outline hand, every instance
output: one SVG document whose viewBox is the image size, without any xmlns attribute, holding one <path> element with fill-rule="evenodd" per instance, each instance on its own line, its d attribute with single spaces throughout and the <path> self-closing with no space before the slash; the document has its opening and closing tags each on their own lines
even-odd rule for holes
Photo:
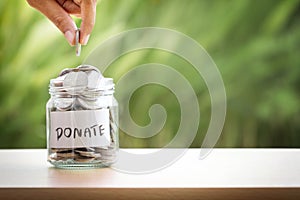
<svg viewBox="0 0 300 200">
<path fill-rule="evenodd" d="M 75 23 L 70 16 L 71 15 L 82 18 L 82 21 L 80 29 L 80 44 L 86 45 L 95 23 L 96 9 L 96 4 L 97 0 L 27 0 L 30 6 L 34 7 L 42 13 L 54 23 L 60 30 L 68 41 L 70 45 L 75 45 L 75 32 L 77 28 Z"/>
</svg>

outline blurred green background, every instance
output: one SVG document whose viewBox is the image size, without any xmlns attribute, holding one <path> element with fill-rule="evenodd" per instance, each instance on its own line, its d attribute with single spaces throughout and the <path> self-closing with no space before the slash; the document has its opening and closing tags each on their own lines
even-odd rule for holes
<svg viewBox="0 0 300 200">
<path fill-rule="evenodd" d="M 0 148 L 38 148 L 46 146 L 45 122 L 45 105 L 49 97 L 48 90 L 49 80 L 54 77 L 65 67 L 77 67 L 98 44 L 114 34 L 134 28 L 143 27 L 162 27 L 177 30 L 193 38 L 206 49 L 217 65 L 223 78 L 227 94 L 227 113 L 225 125 L 216 147 L 300 147 L 300 0 L 191 0 L 187 1 L 175 0 L 103 0 L 98 4 L 96 25 L 88 45 L 82 48 L 82 57 L 76 57 L 74 48 L 70 47 L 56 27 L 38 12 L 28 6 L 25 0 L 0 0 Z M 132 97 L 130 108 L 133 119 L 141 126 L 149 123 L 148 109 L 154 102 L 164 106 L 168 113 L 167 123 L 162 131 L 156 136 L 146 139 L 133 138 L 122 132 L 120 134 L 120 147 L 160 147 L 167 143 L 176 133 L 181 118 L 176 97 L 165 88 L 155 85 L 147 85 L 137 90 Z M 191 147 L 200 147 L 210 119 L 210 104 L 209 95 L 205 84 L 198 84 L 196 74 L 188 63 L 175 55 L 157 50 L 143 50 L 123 56 L 111 65 L 104 75 L 113 77 L 117 81 L 123 73 L 140 64 L 154 62 L 172 66 L 186 77 L 194 88 L 198 98 L 201 111 L 201 119 L 198 133 Z"/>
</svg>

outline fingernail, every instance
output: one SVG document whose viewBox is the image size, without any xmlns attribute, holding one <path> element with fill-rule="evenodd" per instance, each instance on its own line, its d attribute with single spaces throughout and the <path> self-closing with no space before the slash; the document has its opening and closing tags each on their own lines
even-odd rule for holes
<svg viewBox="0 0 300 200">
<path fill-rule="evenodd" d="M 90 35 L 88 35 L 84 38 L 83 43 L 83 45 L 86 45 L 88 43 Z"/>
<path fill-rule="evenodd" d="M 66 31 L 64 35 L 65 35 L 65 37 L 71 46 L 75 45 L 74 44 L 74 37 L 75 37 L 73 33 L 70 31 Z"/>
</svg>

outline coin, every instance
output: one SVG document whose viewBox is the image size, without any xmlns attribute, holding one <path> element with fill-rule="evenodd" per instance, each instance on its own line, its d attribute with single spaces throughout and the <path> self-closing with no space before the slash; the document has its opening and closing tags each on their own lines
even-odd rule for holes
<svg viewBox="0 0 300 200">
<path fill-rule="evenodd" d="M 74 103 L 74 99 L 72 98 L 58 98 L 54 100 L 54 104 L 57 109 L 57 110 L 62 111 L 66 111 L 71 110 Z"/>
<path fill-rule="evenodd" d="M 82 163 L 89 163 L 95 160 L 95 158 L 94 157 L 90 158 L 92 157 L 77 157 L 73 160 L 75 160 L 75 162 Z"/>
<path fill-rule="evenodd" d="M 99 87 L 100 82 L 103 77 L 99 72 L 95 71 L 91 71 L 87 73 L 88 77 L 88 85 L 87 87 L 91 89 L 95 89 Z"/>
<path fill-rule="evenodd" d="M 99 70 L 99 69 L 93 66 L 85 64 L 81 65 L 75 68 L 78 69 L 81 71 L 87 72 L 88 71 L 96 71 L 100 73 L 102 75 Z"/>
<path fill-rule="evenodd" d="M 71 72 L 72 71 L 74 70 L 69 68 L 68 68 L 64 68 L 66 69 L 63 69 L 60 73 L 58 78 L 63 76 Z"/>
<path fill-rule="evenodd" d="M 75 150 L 75 153 L 78 153 L 80 156 L 85 157 L 93 157 L 94 158 L 101 157 L 100 153 L 91 152 L 85 151 Z"/>
<path fill-rule="evenodd" d="M 51 151 L 54 152 L 63 153 L 67 153 L 72 152 L 72 148 L 51 148 Z"/>
<path fill-rule="evenodd" d="M 78 98 L 77 101 L 79 105 L 80 106 L 87 110 L 99 109 L 101 105 L 98 105 L 97 102 L 93 101 L 89 101 L 81 98 Z"/>
<path fill-rule="evenodd" d="M 76 154 L 72 152 L 68 153 L 57 153 L 59 152 L 56 153 L 57 157 L 66 158 L 73 158 L 75 155 Z"/>
<path fill-rule="evenodd" d="M 63 87 L 70 89 L 70 88 L 83 87 L 85 88 L 87 86 L 88 82 L 88 78 L 86 74 L 86 73 L 80 71 L 78 72 L 72 72 L 74 71 L 67 73 L 63 83 Z"/>
<path fill-rule="evenodd" d="M 81 52 L 81 45 L 79 41 L 80 39 L 80 29 L 77 29 L 75 32 L 75 40 L 76 52 L 76 56 L 80 56 Z"/>
<path fill-rule="evenodd" d="M 50 81 L 50 85 L 54 87 L 62 87 L 63 85 L 64 76 L 61 76 L 54 79 L 51 79 Z"/>
<path fill-rule="evenodd" d="M 94 148 L 90 147 L 78 147 L 80 148 L 75 148 L 75 150 L 81 151 L 94 152 L 95 151 Z"/>
</svg>

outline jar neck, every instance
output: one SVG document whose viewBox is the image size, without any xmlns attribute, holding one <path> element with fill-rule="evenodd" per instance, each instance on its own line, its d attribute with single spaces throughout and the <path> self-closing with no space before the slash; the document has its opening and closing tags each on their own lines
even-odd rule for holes
<svg viewBox="0 0 300 200">
<path fill-rule="evenodd" d="M 114 92 L 114 88 L 107 89 L 103 90 L 90 90 L 86 88 L 72 88 L 56 87 L 52 87 L 50 86 L 49 90 L 49 94 L 54 98 L 76 98 L 78 97 L 83 98 L 88 100 L 91 99 L 96 99 L 105 96 L 113 96 Z"/>
</svg>

